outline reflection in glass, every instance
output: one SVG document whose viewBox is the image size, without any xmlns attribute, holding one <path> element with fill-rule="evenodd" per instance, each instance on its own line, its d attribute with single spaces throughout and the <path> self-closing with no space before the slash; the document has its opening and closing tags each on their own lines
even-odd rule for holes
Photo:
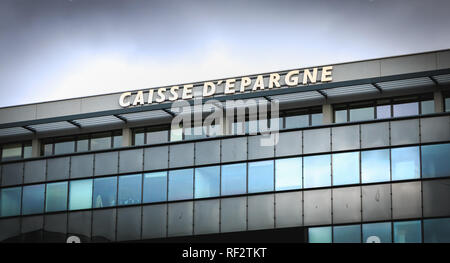
<svg viewBox="0 0 450 263">
<path fill-rule="evenodd" d="M 144 178 L 143 201 L 145 203 L 167 201 L 167 172 L 163 172 L 159 172 L 149 173 L 144 174 Z"/>
<path fill-rule="evenodd" d="M 410 102 L 412 103 L 394 104 L 393 107 L 393 116 L 396 117 L 409 116 L 414 115 L 418 115 L 418 102 Z"/>
<path fill-rule="evenodd" d="M 32 156 L 32 148 L 31 144 L 24 144 L 23 153 L 23 158 L 31 158 Z"/>
<path fill-rule="evenodd" d="M 331 243 L 332 241 L 332 231 L 331 227 L 313 227 L 308 229 L 308 235 L 309 243 Z"/>
<path fill-rule="evenodd" d="M 342 123 L 347 122 L 347 110 L 336 110 L 335 113 L 335 123 Z"/>
<path fill-rule="evenodd" d="M 309 126 L 309 115 L 305 114 L 307 115 L 303 115 L 291 116 L 285 117 L 285 127 L 286 129 L 297 128 L 305 127 Z"/>
<path fill-rule="evenodd" d="M 171 127 L 170 134 L 170 141 L 181 141 L 183 138 L 183 131 L 181 123 L 178 128 Z"/>
<path fill-rule="evenodd" d="M 168 141 L 168 130 L 162 130 L 160 131 L 153 131 L 147 132 L 146 137 L 147 144 L 154 144 L 163 143 Z"/>
<path fill-rule="evenodd" d="M 412 221 L 394 222 L 394 242 L 397 243 L 420 243 L 422 242 L 421 231 L 421 221 L 417 220 L 416 221 Z"/>
<path fill-rule="evenodd" d="M 440 218 L 436 219 L 429 219 L 423 220 L 424 228 L 424 242 L 427 243 L 450 243 L 450 218 Z"/>
<path fill-rule="evenodd" d="M 445 98 L 445 112 L 450 112 L 450 98 Z"/>
<path fill-rule="evenodd" d="M 58 142 L 54 144 L 54 154 L 62 154 L 71 153 L 75 151 L 75 143 L 73 140 L 69 140 L 71 141 Z"/>
<path fill-rule="evenodd" d="M 304 188 L 322 187 L 331 185 L 331 161 L 330 155 L 318 155 L 316 156 L 310 156 L 304 157 Z"/>
<path fill-rule="evenodd" d="M 450 176 L 450 164 L 449 160 L 450 152 L 450 144 L 438 144 L 434 145 L 430 145 L 422 146 L 422 178 L 429 178 Z"/>
<path fill-rule="evenodd" d="M 111 148 L 111 137 L 109 133 L 105 133 L 101 134 L 96 134 L 92 136 L 91 143 L 91 150 L 98 150 L 107 149 Z"/>
<path fill-rule="evenodd" d="M 77 142 L 77 152 L 79 152 L 88 151 L 89 149 L 89 142 L 88 138 L 84 138 L 86 139 L 78 139 Z"/>
<path fill-rule="evenodd" d="M 138 129 L 140 130 L 135 130 L 134 135 L 134 145 L 138 146 L 140 145 L 144 145 L 145 143 L 145 133 L 144 129 Z"/>
<path fill-rule="evenodd" d="M 42 213 L 44 210 L 45 187 L 45 184 L 39 184 L 41 185 L 36 185 L 24 186 L 23 189 L 23 197 L 22 214 L 24 215 Z"/>
<path fill-rule="evenodd" d="M 22 188 L 20 187 L 14 187 L 12 188 L 4 188 L 0 190 L 0 215 L 1 217 L 12 216 L 20 215 L 21 203 L 21 192 Z"/>
<path fill-rule="evenodd" d="M 430 114 L 435 113 L 434 104 L 434 100 L 428 100 L 426 101 L 421 101 L 421 114 Z"/>
<path fill-rule="evenodd" d="M 347 153 L 333 154 L 332 158 L 333 166 L 332 164 L 333 171 L 332 175 L 333 185 L 355 184 L 359 183 L 359 152 L 349 152 Z"/>
<path fill-rule="evenodd" d="M 415 179 L 420 177 L 420 164 L 419 147 L 408 147 L 404 148 L 394 148 L 391 150 L 392 166 L 392 180 L 398 180 Z"/>
<path fill-rule="evenodd" d="M 248 192 L 251 193 L 271 191 L 275 190 L 274 189 L 274 173 L 273 160 L 268 161 L 252 162 L 248 163 Z"/>
<path fill-rule="evenodd" d="M 275 160 L 275 174 L 276 178 L 275 179 L 275 187 L 276 191 L 295 189 L 300 189 L 302 186 L 302 158 L 288 158 L 286 159 L 279 159 Z"/>
<path fill-rule="evenodd" d="M 58 183 L 51 183 L 46 185 L 46 212 L 62 211 L 67 209 L 67 189 L 68 183 L 66 182 L 60 182 Z"/>
<path fill-rule="evenodd" d="M 368 108 L 364 108 L 350 109 L 350 121 L 357 121 L 370 120 L 374 119 L 374 107 L 366 107 Z"/>
<path fill-rule="evenodd" d="M 336 243 L 361 243 L 361 226 L 359 225 L 348 225 L 344 226 L 337 226 L 333 227 L 333 242 Z"/>
<path fill-rule="evenodd" d="M 363 232 L 363 243 L 390 243 L 392 242 L 391 231 L 391 225 L 390 221 L 385 223 L 379 223 L 363 224 L 362 230 Z"/>
<path fill-rule="evenodd" d="M 246 193 L 247 184 L 246 181 L 246 163 L 237 163 L 239 164 L 224 165 L 222 166 L 221 187 L 221 195 L 229 195 L 242 194 Z"/>
<path fill-rule="evenodd" d="M 117 132 L 113 134 L 113 148 L 123 147 L 122 146 L 122 136 L 121 132 Z"/>
<path fill-rule="evenodd" d="M 322 125 L 323 123 L 323 114 L 321 113 L 317 113 L 315 114 L 311 114 L 311 125 L 313 126 Z"/>
<path fill-rule="evenodd" d="M 390 166 L 389 153 L 389 149 L 383 149 L 383 150 L 361 151 L 361 173 L 362 183 L 380 182 L 385 181 L 390 181 Z"/>
<path fill-rule="evenodd" d="M 94 180 L 94 184 L 93 207 L 98 208 L 114 206 L 116 205 L 117 183 L 117 177 L 107 177 L 105 178 L 98 178 Z"/>
<path fill-rule="evenodd" d="M 377 119 L 380 119 L 391 118 L 391 105 L 383 105 L 381 106 L 377 106 L 376 109 Z"/>
<path fill-rule="evenodd" d="M 220 166 L 211 166 L 209 167 L 195 168 L 195 198 L 203 198 L 210 197 L 219 196 L 220 192 Z"/>
<path fill-rule="evenodd" d="M 137 204 L 141 203 L 141 192 L 142 174 L 134 174 L 136 175 L 119 176 L 119 182 L 118 201 L 118 205 L 128 205 Z"/>
<path fill-rule="evenodd" d="M 80 180 L 72 181 L 70 182 L 69 199 L 69 210 L 87 209 L 92 207 L 92 179 L 88 179 L 86 180 Z"/>
<path fill-rule="evenodd" d="M 175 170 L 169 171 L 169 190 L 168 194 L 169 198 L 169 201 L 175 200 L 188 199 L 193 199 L 193 169 L 183 169 L 181 170 Z"/>
<path fill-rule="evenodd" d="M 22 155 L 22 145 L 20 144 L 8 144 L 2 146 L 2 161 L 15 160 L 20 159 Z"/>
</svg>

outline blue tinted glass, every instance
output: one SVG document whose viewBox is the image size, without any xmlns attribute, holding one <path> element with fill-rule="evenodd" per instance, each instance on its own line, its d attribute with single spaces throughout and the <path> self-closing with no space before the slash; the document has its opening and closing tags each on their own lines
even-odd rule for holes
<svg viewBox="0 0 450 263">
<path fill-rule="evenodd" d="M 427 219 L 423 221 L 424 225 L 424 242 L 427 243 L 450 243 L 450 218 L 441 218 L 437 219 Z"/>
<path fill-rule="evenodd" d="M 337 226 L 333 227 L 333 242 L 336 243 L 361 243 L 361 226 L 359 225 L 350 225 L 346 226 Z"/>
<path fill-rule="evenodd" d="M 332 158 L 333 162 L 332 168 L 333 172 L 332 176 L 333 180 L 333 185 L 355 184 L 359 183 L 360 179 L 359 174 L 359 152 L 351 152 L 347 153 L 333 154 Z"/>
<path fill-rule="evenodd" d="M 350 109 L 350 121 L 357 121 L 370 120 L 374 119 L 374 107 L 368 107 L 366 108 Z"/>
<path fill-rule="evenodd" d="M 336 110 L 335 113 L 335 123 L 342 123 L 347 122 L 347 110 Z"/>
<path fill-rule="evenodd" d="M 54 153 L 57 154 L 62 154 L 71 153 L 75 151 L 75 141 L 67 141 L 65 142 L 59 142 L 54 144 Z"/>
<path fill-rule="evenodd" d="M 376 107 L 377 113 L 377 119 L 380 119 L 391 118 L 391 106 L 389 105 L 384 105 L 382 106 L 378 106 Z"/>
<path fill-rule="evenodd" d="M 392 167 L 392 180 L 398 180 L 415 179 L 420 177 L 420 160 L 419 147 L 408 147 L 404 148 L 395 148 L 391 149 Z"/>
<path fill-rule="evenodd" d="M 323 124 L 323 114 L 321 113 L 317 113 L 315 114 L 311 114 L 311 124 L 312 126 L 321 125 Z"/>
<path fill-rule="evenodd" d="M 285 117 L 285 127 L 286 129 L 297 128 L 305 127 L 309 126 L 309 115 L 298 115 L 296 116 L 291 116 Z"/>
<path fill-rule="evenodd" d="M 119 176 L 119 182 L 118 201 L 118 205 L 128 205 L 137 204 L 141 203 L 141 192 L 142 174 L 134 174 L 136 175 Z"/>
<path fill-rule="evenodd" d="M 266 161 L 254 162 L 248 163 L 248 192 L 251 193 L 270 191 L 274 191 L 274 171 L 273 162 L 272 160 Z"/>
<path fill-rule="evenodd" d="M 193 197 L 193 169 L 184 169 L 182 170 L 177 170 L 169 171 L 169 193 L 168 191 L 169 200 L 192 199 Z"/>
<path fill-rule="evenodd" d="M 385 223 L 381 223 L 363 224 L 362 231 L 363 229 L 363 243 L 390 243 L 392 242 L 391 231 L 391 225 L 390 221 Z"/>
<path fill-rule="evenodd" d="M 47 184 L 46 195 L 46 212 L 62 211 L 67 209 L 67 190 L 68 186 L 67 182 L 62 182 L 58 183 L 55 183 Z"/>
<path fill-rule="evenodd" d="M 167 172 L 155 172 L 153 173 L 148 173 L 144 174 L 144 184 L 143 203 L 167 201 Z"/>
<path fill-rule="evenodd" d="M 275 160 L 275 168 L 276 166 L 275 174 L 276 178 L 275 179 L 275 188 L 277 191 L 293 189 L 298 189 L 302 187 L 302 158 L 289 158 L 285 159 L 279 159 Z"/>
<path fill-rule="evenodd" d="M 246 193 L 247 183 L 246 172 L 247 174 L 246 167 L 246 163 L 238 163 L 240 164 L 222 165 L 221 190 L 221 195 L 230 195 L 241 194 Z"/>
<path fill-rule="evenodd" d="M 203 198 L 210 197 L 219 196 L 220 192 L 220 166 L 213 166 L 209 167 L 195 168 L 195 198 Z"/>
<path fill-rule="evenodd" d="M 23 197 L 22 214 L 25 215 L 31 214 L 42 213 L 44 210 L 45 188 L 45 184 L 42 184 L 38 185 L 24 186 L 23 191 Z"/>
<path fill-rule="evenodd" d="M 430 100 L 426 101 L 422 101 L 421 104 L 421 114 L 428 114 L 435 113 L 435 111 L 434 100 Z"/>
<path fill-rule="evenodd" d="M 1 189 L 0 194 L 0 216 L 4 217 L 7 216 L 13 216 L 20 215 L 21 203 L 21 192 L 22 188 L 20 187 L 14 187 L 12 188 L 7 188 Z"/>
<path fill-rule="evenodd" d="M 304 157 L 304 187 L 307 188 L 330 186 L 331 184 L 331 159 L 330 155 L 319 155 L 317 156 L 312 156 Z"/>
<path fill-rule="evenodd" d="M 421 231 L 421 222 L 418 220 L 414 221 L 394 222 L 394 242 L 397 243 L 420 243 L 422 242 Z"/>
<path fill-rule="evenodd" d="M 450 176 L 450 164 L 449 160 L 450 152 L 450 144 L 438 144 L 436 145 L 432 145 L 422 146 L 422 177 L 425 178 L 439 177 Z"/>
<path fill-rule="evenodd" d="M 117 185 L 117 177 L 107 177 L 105 178 L 99 178 L 94 180 L 94 184 L 93 207 L 98 208 L 114 206 L 116 205 Z"/>
<path fill-rule="evenodd" d="M 308 231 L 308 237 L 309 243 L 331 243 L 332 241 L 332 231 L 331 227 L 315 227 L 313 228 L 309 228 Z"/>
<path fill-rule="evenodd" d="M 70 182 L 69 199 L 69 210 L 87 209 L 92 207 L 92 179 L 88 179 L 86 180 L 80 180 L 72 181 Z"/>
<path fill-rule="evenodd" d="M 385 181 L 390 181 L 390 166 L 389 153 L 389 149 L 366 151 L 361 152 L 361 173 L 362 183 L 380 182 Z"/>
<path fill-rule="evenodd" d="M 418 103 L 419 102 L 411 102 L 413 103 L 409 103 L 397 104 L 393 105 L 393 116 L 396 117 L 409 116 L 414 115 L 418 115 L 419 110 Z"/>
</svg>

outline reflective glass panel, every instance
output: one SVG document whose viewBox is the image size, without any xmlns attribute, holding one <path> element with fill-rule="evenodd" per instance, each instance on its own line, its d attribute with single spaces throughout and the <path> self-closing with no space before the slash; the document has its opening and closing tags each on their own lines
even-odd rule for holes
<svg viewBox="0 0 450 263">
<path fill-rule="evenodd" d="M 23 158 L 31 158 L 32 156 L 32 148 L 31 144 L 24 144 L 23 153 Z"/>
<path fill-rule="evenodd" d="M 86 180 L 78 180 L 72 181 L 70 182 L 69 199 L 69 210 L 87 209 L 92 207 L 92 179 L 88 179 Z"/>
<path fill-rule="evenodd" d="M 380 119 L 391 118 L 391 105 L 383 105 L 381 106 L 377 106 L 376 109 L 377 119 Z"/>
<path fill-rule="evenodd" d="M 275 174 L 276 178 L 275 179 L 275 190 L 277 191 L 294 189 L 298 189 L 302 187 L 302 158 L 288 158 L 286 159 L 279 159 L 275 160 Z"/>
<path fill-rule="evenodd" d="M 445 112 L 450 112 L 450 98 L 445 98 Z"/>
<path fill-rule="evenodd" d="M 220 192 L 220 166 L 211 166 L 209 167 L 195 168 L 195 198 L 203 198 L 210 197 L 219 196 Z"/>
<path fill-rule="evenodd" d="M 421 231 L 421 221 L 417 220 L 416 221 L 412 221 L 394 222 L 393 226 L 394 228 L 394 242 L 397 243 L 420 243 L 422 242 Z"/>
<path fill-rule="evenodd" d="M 105 133 L 107 134 L 97 134 L 92 136 L 91 143 L 91 150 L 96 150 L 107 149 L 111 148 L 111 137 L 109 133 Z"/>
<path fill-rule="evenodd" d="M 314 227 L 308 229 L 308 235 L 309 243 L 332 243 L 332 228 L 330 227 Z"/>
<path fill-rule="evenodd" d="M 22 188 L 20 187 L 14 187 L 12 188 L 4 188 L 0 190 L 0 215 L 1 217 L 12 216 L 20 215 L 21 205 L 21 192 Z"/>
<path fill-rule="evenodd" d="M 384 150 L 362 151 L 361 154 L 361 173 L 362 183 L 380 182 L 385 181 L 390 181 L 390 166 L 389 153 L 389 149 L 382 149 Z"/>
<path fill-rule="evenodd" d="M 396 117 L 409 116 L 414 115 L 418 115 L 419 111 L 418 102 L 410 102 L 412 103 L 394 104 L 393 107 L 393 116 Z"/>
<path fill-rule="evenodd" d="M 10 144 L 8 145 L 3 145 L 2 148 L 2 161 L 4 161 L 20 159 L 22 155 L 22 145 L 20 144 Z"/>
<path fill-rule="evenodd" d="M 113 137 L 113 148 L 123 147 L 122 146 L 122 135 L 118 133 L 115 133 Z"/>
<path fill-rule="evenodd" d="M 298 115 L 296 116 L 289 116 L 285 117 L 285 127 L 286 129 L 297 128 L 305 127 L 309 126 L 309 115 Z"/>
<path fill-rule="evenodd" d="M 344 226 L 337 226 L 333 227 L 333 242 L 336 243 L 361 243 L 361 226 L 359 225 L 348 225 Z"/>
<path fill-rule="evenodd" d="M 333 164 L 332 167 L 333 172 L 332 175 L 333 185 L 355 184 L 360 182 L 359 173 L 359 152 L 349 152 L 347 153 L 333 154 L 332 159 Z"/>
<path fill-rule="evenodd" d="M 71 140 L 71 141 L 58 142 L 54 144 L 54 154 L 62 154 L 71 153 L 75 151 L 75 141 Z"/>
<path fill-rule="evenodd" d="M 248 192 L 251 193 L 271 191 L 275 190 L 274 189 L 274 173 L 273 160 L 268 161 L 252 162 L 248 163 Z"/>
<path fill-rule="evenodd" d="M 164 130 L 160 131 L 150 131 L 146 133 L 147 139 L 146 137 L 147 144 L 156 144 L 166 142 L 168 141 L 168 130 Z"/>
<path fill-rule="evenodd" d="M 183 169 L 181 170 L 175 170 L 169 171 L 169 190 L 168 194 L 169 198 L 169 201 L 174 200 L 189 199 L 193 199 L 193 169 Z"/>
<path fill-rule="evenodd" d="M 336 110 L 335 113 L 335 123 L 342 123 L 347 122 L 347 110 Z"/>
<path fill-rule="evenodd" d="M 366 108 L 350 109 L 350 121 L 357 121 L 370 120 L 374 119 L 374 107 L 368 107 Z"/>
<path fill-rule="evenodd" d="M 381 223 L 363 224 L 362 230 L 363 232 L 363 243 L 390 243 L 392 242 L 391 231 L 391 225 L 390 221 L 385 223 Z"/>
<path fill-rule="evenodd" d="M 45 184 L 39 184 L 41 185 L 36 185 L 24 186 L 23 189 L 23 195 L 22 214 L 24 215 L 42 213 L 44 210 L 45 188 Z"/>
<path fill-rule="evenodd" d="M 116 205 L 117 185 L 117 177 L 107 177 L 105 178 L 99 178 L 94 180 L 94 184 L 93 207 L 98 208 L 114 206 Z"/>
<path fill-rule="evenodd" d="M 425 178 L 442 177 L 450 175 L 450 164 L 449 160 L 450 152 L 450 144 L 438 144 L 436 145 L 430 145 L 422 146 L 421 151 L 422 149 L 422 177 Z"/>
<path fill-rule="evenodd" d="M 434 100 L 428 100 L 426 101 L 421 101 L 421 114 L 430 114 L 435 113 L 434 104 Z"/>
<path fill-rule="evenodd" d="M 436 219 L 429 219 L 423 220 L 424 228 L 424 242 L 427 243 L 450 243 L 450 218 L 440 218 Z"/>
<path fill-rule="evenodd" d="M 68 183 L 66 182 L 61 182 L 57 183 L 53 183 L 47 184 L 46 189 L 46 212 L 62 211 L 67 209 L 67 199 Z"/>
<path fill-rule="evenodd" d="M 170 141 L 181 141 L 183 138 L 183 130 L 180 125 L 180 128 L 175 129 L 171 129 L 170 132 Z"/>
<path fill-rule="evenodd" d="M 145 143 L 145 132 L 142 128 L 141 130 L 135 130 L 134 135 L 134 145 L 144 145 Z"/>
<path fill-rule="evenodd" d="M 144 182 L 143 203 L 167 201 L 167 172 L 160 172 L 148 173 L 144 174 Z"/>
<path fill-rule="evenodd" d="M 221 187 L 221 195 L 228 195 L 241 194 L 246 193 L 247 184 L 246 181 L 247 180 L 246 175 L 247 174 L 246 167 L 247 169 L 246 163 L 237 163 L 239 164 L 224 165 L 222 166 Z"/>
<path fill-rule="evenodd" d="M 323 114 L 321 113 L 317 113 L 315 114 L 311 114 L 311 125 L 313 126 L 322 125 L 323 123 Z"/>
<path fill-rule="evenodd" d="M 87 139 L 78 139 L 77 142 L 77 152 L 79 152 L 88 151 L 89 149 L 89 139 L 85 138 Z"/>
<path fill-rule="evenodd" d="M 142 174 L 134 174 L 136 175 L 119 176 L 119 182 L 118 201 L 118 205 L 128 205 L 137 204 L 141 203 L 141 192 Z"/>
<path fill-rule="evenodd" d="M 44 156 L 48 156 L 53 154 L 53 144 L 45 144 L 44 147 Z"/>
<path fill-rule="evenodd" d="M 419 147 L 407 147 L 403 148 L 395 148 L 391 149 L 392 167 L 392 180 L 398 180 L 415 179 L 420 177 L 420 160 Z"/>
<path fill-rule="evenodd" d="M 304 188 L 322 187 L 331 185 L 331 159 L 330 155 L 319 155 L 315 156 L 308 156 L 303 158 L 304 164 Z"/>
</svg>

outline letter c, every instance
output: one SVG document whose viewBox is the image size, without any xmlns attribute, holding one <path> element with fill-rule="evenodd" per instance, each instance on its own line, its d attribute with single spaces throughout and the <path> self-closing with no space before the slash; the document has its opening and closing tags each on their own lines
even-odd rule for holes
<svg viewBox="0 0 450 263">
<path fill-rule="evenodd" d="M 125 92 L 121 94 L 119 101 L 119 105 L 122 107 L 126 107 L 130 106 L 131 102 L 131 98 L 128 102 L 125 102 L 125 98 L 130 97 L 131 97 L 131 92 Z"/>
</svg>

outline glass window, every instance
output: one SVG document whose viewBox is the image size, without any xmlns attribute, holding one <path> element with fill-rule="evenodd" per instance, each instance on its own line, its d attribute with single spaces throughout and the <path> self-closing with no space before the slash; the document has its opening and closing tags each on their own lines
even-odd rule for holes
<svg viewBox="0 0 450 263">
<path fill-rule="evenodd" d="M 413 179 L 420 178 L 420 164 L 419 147 L 407 147 L 403 148 L 395 148 L 391 149 L 392 167 L 392 180 L 400 180 Z"/>
<path fill-rule="evenodd" d="M 170 141 L 181 141 L 183 138 L 183 130 L 181 124 L 180 124 L 179 128 L 177 128 L 171 127 L 170 134 Z"/>
<path fill-rule="evenodd" d="M 64 139 L 64 141 L 59 142 L 55 142 L 54 147 L 54 154 L 62 154 L 71 153 L 75 151 L 75 141 L 72 139 Z"/>
<path fill-rule="evenodd" d="M 94 180 L 94 184 L 93 207 L 96 208 L 108 207 L 116 205 L 117 185 L 117 177 L 108 177 L 104 178 L 98 178 Z"/>
<path fill-rule="evenodd" d="M 382 119 L 391 118 L 391 105 L 383 105 L 381 106 L 377 106 L 376 109 L 377 119 Z"/>
<path fill-rule="evenodd" d="M 175 170 L 169 171 L 169 189 L 168 191 L 169 201 L 175 200 L 188 199 L 193 199 L 193 169 L 183 169 L 181 170 Z"/>
<path fill-rule="evenodd" d="M 209 167 L 195 168 L 195 198 L 202 198 L 218 196 L 220 195 L 220 166 L 211 166 Z"/>
<path fill-rule="evenodd" d="M 110 133 L 104 133 L 100 134 L 95 134 L 92 136 L 91 143 L 91 150 L 98 150 L 107 149 L 111 148 L 111 137 Z"/>
<path fill-rule="evenodd" d="M 390 221 L 385 223 L 379 223 L 363 224 L 362 230 L 363 232 L 363 243 L 390 243 L 392 242 L 391 231 L 391 225 Z"/>
<path fill-rule="evenodd" d="M 45 144 L 44 145 L 44 156 L 48 156 L 53 154 L 53 144 L 51 143 L 47 143 Z"/>
<path fill-rule="evenodd" d="M 311 125 L 313 126 L 322 125 L 323 123 L 323 114 L 321 113 L 314 113 L 316 114 L 311 114 Z"/>
<path fill-rule="evenodd" d="M 134 174 L 136 175 L 119 176 L 119 182 L 118 201 L 118 205 L 130 205 L 137 204 L 141 203 L 141 194 L 142 174 Z"/>
<path fill-rule="evenodd" d="M 70 182 L 69 199 L 69 210 L 87 209 L 92 207 L 92 179 L 88 179 L 86 180 L 80 180 L 72 181 Z"/>
<path fill-rule="evenodd" d="M 450 98 L 445 98 L 445 112 L 450 112 Z"/>
<path fill-rule="evenodd" d="M 122 147 L 122 136 L 121 131 L 118 131 L 113 133 L 113 148 L 117 148 Z"/>
<path fill-rule="evenodd" d="M 435 113 L 434 104 L 434 100 L 428 100 L 426 101 L 421 101 L 421 114 L 430 114 Z"/>
<path fill-rule="evenodd" d="M 22 188 L 20 187 L 15 187 L 11 188 L 5 188 L 0 190 L 0 216 L 4 217 L 9 216 L 13 216 L 20 215 L 21 203 L 21 192 Z"/>
<path fill-rule="evenodd" d="M 151 131 L 147 132 L 146 137 L 147 144 L 154 144 L 163 143 L 168 141 L 168 130 L 162 130 L 160 131 Z"/>
<path fill-rule="evenodd" d="M 344 110 L 336 110 L 335 113 L 335 123 L 343 123 L 348 121 L 347 118 L 347 111 L 346 109 Z"/>
<path fill-rule="evenodd" d="M 286 129 L 297 128 L 305 127 L 309 126 L 309 115 L 298 115 L 296 116 L 291 116 L 285 117 L 285 127 Z"/>
<path fill-rule="evenodd" d="M 9 144 L 7 145 L 3 145 L 2 150 L 2 161 L 15 160 L 20 159 L 22 155 L 22 145 L 20 144 Z"/>
<path fill-rule="evenodd" d="M 144 178 L 143 201 L 145 203 L 167 201 L 167 172 L 163 172 L 159 172 L 149 173 L 144 174 Z"/>
<path fill-rule="evenodd" d="M 333 227 L 333 242 L 336 243 L 361 243 L 361 226 L 359 225 L 349 225 L 345 226 L 337 226 Z"/>
<path fill-rule="evenodd" d="M 279 159 L 275 160 L 275 177 L 276 175 L 275 182 L 275 187 L 276 191 L 295 189 L 298 189 L 302 187 L 302 158 L 288 158 L 286 159 Z"/>
<path fill-rule="evenodd" d="M 427 219 L 423 221 L 424 227 L 424 242 L 427 243 L 450 243 L 450 218 L 440 218 L 436 219 Z"/>
<path fill-rule="evenodd" d="M 31 158 L 32 156 L 32 148 L 31 143 L 27 144 L 24 144 L 23 153 L 23 158 Z"/>
<path fill-rule="evenodd" d="M 304 157 L 304 187 L 307 188 L 330 186 L 331 184 L 331 161 L 330 155 L 318 155 L 316 156 L 312 156 Z"/>
<path fill-rule="evenodd" d="M 45 184 L 41 184 L 37 185 L 23 186 L 23 193 L 22 214 L 25 215 L 33 214 L 42 213 L 44 210 L 45 188 Z"/>
<path fill-rule="evenodd" d="M 450 163 L 448 159 L 450 155 L 450 144 L 438 144 L 432 145 L 422 146 L 422 177 L 425 178 L 442 177 L 450 175 Z"/>
<path fill-rule="evenodd" d="M 145 130 L 143 129 L 137 129 L 139 130 L 135 130 L 134 135 L 134 145 L 144 145 L 145 143 Z"/>
<path fill-rule="evenodd" d="M 420 243 L 422 242 L 421 231 L 421 221 L 417 220 L 416 221 L 412 221 L 394 222 L 393 226 L 394 228 L 394 242 L 397 243 Z"/>
<path fill-rule="evenodd" d="M 346 153 L 333 154 L 332 159 L 333 164 L 331 169 L 333 170 L 332 175 L 333 185 L 357 184 L 360 180 L 359 173 L 359 152 L 350 152 Z"/>
<path fill-rule="evenodd" d="M 370 120 L 374 119 L 374 107 L 366 107 L 368 108 L 364 108 L 350 109 L 350 121 L 357 121 Z"/>
<path fill-rule="evenodd" d="M 47 184 L 46 189 L 46 212 L 62 211 L 67 209 L 67 190 L 68 186 L 67 182 L 61 182 L 57 183 L 53 183 Z"/>
<path fill-rule="evenodd" d="M 361 173 L 362 183 L 380 182 L 385 181 L 390 181 L 390 166 L 389 153 L 389 149 L 366 151 L 361 152 Z"/>
<path fill-rule="evenodd" d="M 247 183 L 246 181 L 247 179 L 246 163 L 237 163 L 239 164 L 224 165 L 222 166 L 221 187 L 221 195 L 230 195 L 241 194 L 246 193 Z"/>
<path fill-rule="evenodd" d="M 309 243 L 331 243 L 332 241 L 332 231 L 331 227 L 314 227 L 308 229 L 308 235 Z"/>
<path fill-rule="evenodd" d="M 394 104 L 393 107 L 393 116 L 396 117 L 409 116 L 414 115 L 418 115 L 418 102 L 412 102 L 410 103 Z"/>
<path fill-rule="evenodd" d="M 77 143 L 77 152 L 89 151 L 89 141 L 88 136 L 84 136 L 80 138 L 78 138 Z"/>
<path fill-rule="evenodd" d="M 252 162 L 248 163 L 248 192 L 251 193 L 271 191 L 275 190 L 274 189 L 274 173 L 273 160 L 268 161 Z"/>
</svg>

